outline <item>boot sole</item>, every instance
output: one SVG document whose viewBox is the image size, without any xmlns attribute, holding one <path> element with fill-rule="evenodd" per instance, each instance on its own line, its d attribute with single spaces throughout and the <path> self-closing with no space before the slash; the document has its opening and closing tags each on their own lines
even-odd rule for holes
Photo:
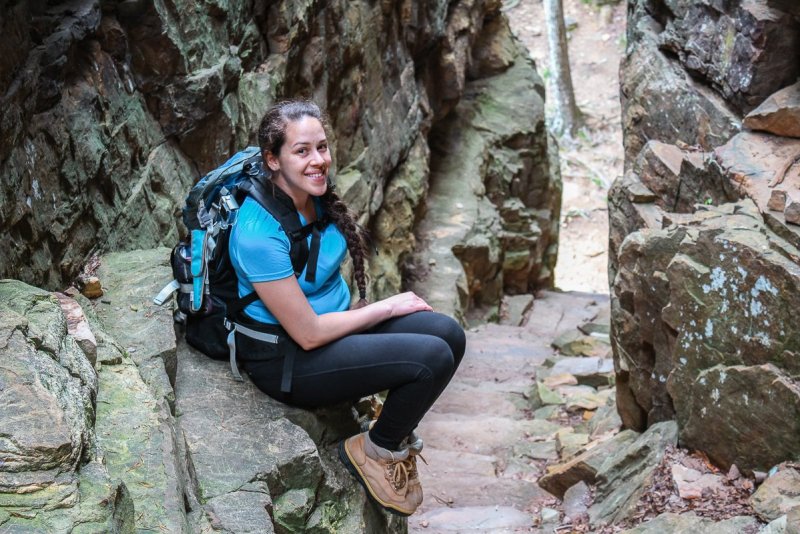
<svg viewBox="0 0 800 534">
<path fill-rule="evenodd" d="M 394 515 L 403 517 L 407 517 L 411 515 L 411 513 L 401 511 L 391 507 L 383 503 L 375 496 L 373 494 L 371 489 L 363 478 L 361 473 L 350 458 L 345 448 L 345 440 L 342 440 L 338 446 L 338 453 L 340 460 L 348 470 L 364 489 L 367 496 L 374 504 Z"/>
</svg>

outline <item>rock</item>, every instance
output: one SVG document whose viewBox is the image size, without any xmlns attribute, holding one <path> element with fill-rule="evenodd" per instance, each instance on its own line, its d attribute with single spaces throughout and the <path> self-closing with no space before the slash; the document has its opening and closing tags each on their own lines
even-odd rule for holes
<svg viewBox="0 0 800 534">
<path fill-rule="evenodd" d="M 786 222 L 798 225 L 800 225 L 800 199 L 794 197 L 798 195 L 787 195 L 787 197 L 783 215 Z"/>
<path fill-rule="evenodd" d="M 540 512 L 540 519 L 542 524 L 551 524 L 559 522 L 560 514 L 558 510 L 552 508 L 544 507 Z"/>
<path fill-rule="evenodd" d="M 563 501 L 564 515 L 574 522 L 585 516 L 591 503 L 591 489 L 585 482 L 581 481 L 570 487 L 564 494 Z"/>
<path fill-rule="evenodd" d="M 634 441 L 626 446 L 612 449 L 596 472 L 595 502 L 589 509 L 590 522 L 615 522 L 631 516 L 639 499 L 649 484 L 653 472 L 659 464 L 668 445 L 676 445 L 678 434 L 677 423 L 671 422 L 656 423 Z M 623 433 L 605 443 L 616 441 Z"/>
<path fill-rule="evenodd" d="M 613 373 L 613 361 L 610 359 L 594 357 L 567 357 L 558 361 L 551 370 L 553 374 L 568 374 L 574 376 L 579 384 L 595 387 L 602 386 L 608 386 L 610 382 L 610 378 Z"/>
<path fill-rule="evenodd" d="M 648 187 L 640 182 L 636 182 L 627 188 L 628 199 L 633 203 L 649 203 L 653 202 L 658 198 L 656 194 L 651 191 Z"/>
<path fill-rule="evenodd" d="M 689 500 L 698 499 L 702 497 L 705 492 L 713 492 L 720 489 L 722 485 L 722 477 L 708 473 L 704 474 L 692 469 L 679 464 L 674 464 L 672 467 L 672 476 L 679 495 L 682 499 Z"/>
<path fill-rule="evenodd" d="M 661 515 L 636 527 L 622 531 L 623 534 L 659 534 L 667 532 L 674 534 L 693 534 L 699 532 L 706 534 L 726 534 L 737 532 L 757 531 L 759 524 L 754 518 L 746 516 L 738 516 L 719 522 L 699 517 L 693 512 L 679 514 L 668 512 Z"/>
<path fill-rule="evenodd" d="M 587 410 L 594 411 L 607 402 L 605 397 L 593 391 L 579 391 L 566 395 L 565 405 L 568 412 L 574 412 L 582 410 Z"/>
<path fill-rule="evenodd" d="M 81 305 L 73 299 L 62 293 L 55 293 L 67 322 L 67 332 L 77 343 L 88 359 L 91 365 L 94 366 L 97 360 L 97 341 L 83 312 Z"/>
<path fill-rule="evenodd" d="M 742 5 L 698 4 L 687 3 L 676 10 L 675 17 L 660 36 L 663 48 L 675 53 L 686 70 L 712 87 L 729 103 L 746 113 L 780 88 L 796 81 L 800 68 L 787 57 L 800 45 L 800 27 L 789 14 L 765 7 L 763 2 Z"/>
<path fill-rule="evenodd" d="M 420 521 L 428 524 L 424 528 L 429 529 L 433 532 L 446 530 L 467 531 L 475 531 L 481 529 L 508 530 L 523 528 L 529 528 L 531 524 L 530 514 L 509 506 L 455 506 L 449 507 L 435 508 L 421 514 Z"/>
<path fill-rule="evenodd" d="M 553 347 L 559 350 L 563 355 L 572 356 L 602 356 L 608 353 L 608 347 L 596 337 L 582 334 L 579 331 L 571 330 L 560 334 L 552 343 Z"/>
<path fill-rule="evenodd" d="M 732 187 L 724 177 L 709 171 L 707 160 L 709 155 L 692 148 L 684 149 L 676 145 L 667 144 L 653 139 L 645 144 L 634 163 L 633 169 L 640 181 L 655 193 L 654 203 L 665 212 L 694 213 L 696 204 L 719 204 L 732 200 L 738 200 L 739 196 L 734 192 Z"/>
<path fill-rule="evenodd" d="M 527 314 L 532 308 L 534 299 L 532 295 L 515 295 L 511 296 L 504 296 L 501 305 L 501 318 L 500 323 L 518 326 L 522 325 L 527 319 Z"/>
<path fill-rule="evenodd" d="M 780 189 L 789 192 L 800 186 L 800 177 L 787 166 L 792 164 L 800 152 L 800 139 L 785 138 L 754 132 L 743 132 L 731 138 L 729 142 L 715 150 L 714 157 L 728 180 L 738 188 L 739 192 L 752 199 L 763 213 L 769 210 L 769 203 L 772 198 L 773 186 L 780 184 Z"/>
<path fill-rule="evenodd" d="M 773 347 L 791 342 L 791 288 L 798 283 L 798 266 L 788 258 L 800 256 L 794 246 L 767 229 L 755 206 L 750 201 L 700 209 L 686 225 L 632 234 L 627 238 L 618 256 L 621 267 L 614 282 L 612 306 L 616 336 L 617 403 L 624 425 L 640 429 L 655 422 L 676 418 L 680 426 L 682 444 L 705 451 L 713 461 L 726 468 L 735 462 L 742 470 L 764 469 L 796 454 L 789 443 L 795 443 L 796 425 L 789 422 L 797 420 L 798 399 L 787 376 L 794 373 L 794 359 Z M 769 401 L 762 393 L 766 383 L 771 383 Z"/>
<path fill-rule="evenodd" d="M 553 142 L 536 134 L 535 125 L 544 119 L 543 100 L 529 90 L 542 87 L 542 82 L 526 61 L 527 53 L 517 47 L 513 64 L 498 75 L 469 82 L 468 94 L 484 96 L 463 99 L 430 135 L 431 160 L 438 162 L 431 170 L 431 188 L 426 200 L 427 212 L 419 224 L 417 235 L 425 246 L 416 248 L 413 257 L 414 280 L 410 288 L 427 296 L 426 300 L 439 311 L 459 316 L 469 307 L 496 306 L 502 293 L 529 294 L 535 289 L 551 286 L 555 255 L 554 243 L 557 235 L 560 187 Z M 500 39 L 508 29 L 502 25 L 495 28 Z M 434 267 L 425 266 L 431 257 L 437 260 Z"/>
<path fill-rule="evenodd" d="M 601 436 L 619 430 L 622 426 L 622 422 L 620 417 L 616 408 L 616 404 L 600 406 L 588 424 L 588 429 L 590 433 L 590 439 L 597 439 Z"/>
<path fill-rule="evenodd" d="M 78 277 L 81 294 L 88 298 L 92 299 L 101 297 L 104 293 L 102 287 L 100 279 L 95 276 Z"/>
<path fill-rule="evenodd" d="M 773 189 L 770 194 L 770 198 L 767 204 L 767 208 L 771 210 L 776 211 L 783 212 L 786 206 L 786 202 L 787 196 L 786 191 L 783 190 Z"/>
<path fill-rule="evenodd" d="M 576 433 L 573 428 L 569 427 L 556 432 L 556 449 L 561 459 L 565 460 L 574 456 L 589 442 L 589 435 L 582 433 Z"/>
<path fill-rule="evenodd" d="M 537 409 L 534 412 L 534 419 L 550 419 L 555 416 L 559 413 L 560 409 L 559 405 L 554 404 L 552 405 L 547 405 Z"/>
<path fill-rule="evenodd" d="M 744 126 L 750 129 L 763 131 L 781 136 L 800 137 L 800 81 L 782 89 L 771 95 L 746 116 L 743 122 Z"/>
<path fill-rule="evenodd" d="M 787 517 L 788 516 L 784 515 L 768 523 L 758 534 L 785 534 L 787 530 Z"/>
<path fill-rule="evenodd" d="M 97 375 L 79 343 L 70 333 L 68 322 L 57 296 L 17 281 L 0 279 L 0 396 L 0 433 L 7 445 L 0 456 L 0 487 L 4 488 L 0 502 L 0 528 L 9 532 L 68 532 L 78 523 L 88 532 L 132 532 L 134 527 L 133 506 L 125 485 L 110 477 L 97 446 L 94 423 L 98 382 Z M 72 319 L 82 315 L 71 298 L 67 310 Z M 81 324 L 81 335 L 87 334 L 86 325 Z"/>
<path fill-rule="evenodd" d="M 752 496 L 750 501 L 755 511 L 761 519 L 768 522 L 776 519 L 786 514 L 791 510 L 796 508 L 800 511 L 800 471 L 793 465 L 780 465 L 778 471 L 763 482 Z"/>
<path fill-rule="evenodd" d="M 108 254 L 101 258 L 98 274 L 105 280 L 107 302 L 102 301 L 94 307 L 98 317 L 104 326 L 104 330 L 120 344 L 131 357 L 145 381 L 157 397 L 163 397 L 171 406 L 175 399 L 172 385 L 175 379 L 176 367 L 176 351 L 173 316 L 171 308 L 154 305 L 151 299 L 173 278 L 169 262 L 170 249 L 159 248 L 150 250 Z"/>
<path fill-rule="evenodd" d="M 547 471 L 538 481 L 539 486 L 558 498 L 562 498 L 567 489 L 581 481 L 594 486 L 596 480 L 596 476 L 606 459 L 614 452 L 625 448 L 636 440 L 639 434 L 633 431 L 625 430 L 612 438 L 589 449 L 569 461 L 547 467 Z"/>
<path fill-rule="evenodd" d="M 545 440 L 547 441 L 532 442 L 524 441 L 514 446 L 513 457 L 524 457 L 536 460 L 554 460 L 558 458 L 558 454 L 556 450 L 556 442 L 553 440 Z"/>
<path fill-rule="evenodd" d="M 546 387 L 551 388 L 555 388 L 559 386 L 566 385 L 577 385 L 578 381 L 576 377 L 569 373 L 565 372 L 563 373 L 551 374 L 543 379 L 542 382 Z"/>
<path fill-rule="evenodd" d="M 661 49 L 666 28 L 659 13 L 652 12 L 649 3 L 643 0 L 637 0 L 631 7 L 628 22 L 627 42 L 633 46 L 628 46 L 620 67 L 623 133 L 627 170 L 647 141 L 653 139 L 670 144 L 675 144 L 679 141 L 691 146 L 698 146 L 705 150 L 710 150 L 726 141 L 740 129 L 740 118 L 720 96 L 706 85 L 695 83 L 680 63 Z M 683 46 L 681 38 L 673 33 L 672 40 L 679 46 Z M 686 32 L 692 31 L 691 26 L 686 25 Z"/>
<path fill-rule="evenodd" d="M 136 511 L 136 525 L 140 528 L 158 529 L 161 524 L 169 531 L 179 532 L 187 528 L 184 506 L 184 493 L 187 480 L 178 461 L 179 453 L 175 424 L 166 400 L 156 395 L 142 378 L 131 358 L 124 357 L 119 365 L 104 365 L 99 372 L 100 387 L 97 399 L 98 406 L 95 426 L 99 445 L 102 449 L 109 474 L 114 478 L 123 481 L 128 489 Z"/>
<path fill-rule="evenodd" d="M 538 380 L 533 388 L 531 396 L 531 400 L 534 407 L 550 405 L 559 405 L 564 403 L 564 399 L 560 395 L 549 388 L 539 381 Z"/>
</svg>

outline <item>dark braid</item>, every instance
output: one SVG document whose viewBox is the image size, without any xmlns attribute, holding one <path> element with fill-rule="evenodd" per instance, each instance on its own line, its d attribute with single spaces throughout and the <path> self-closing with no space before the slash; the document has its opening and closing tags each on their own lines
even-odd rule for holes
<svg viewBox="0 0 800 534">
<path fill-rule="evenodd" d="M 350 255 L 353 261 L 354 271 L 360 299 L 355 308 L 366 306 L 366 276 L 364 264 L 368 249 L 368 237 L 366 231 L 359 225 L 355 216 L 334 191 L 330 181 L 326 192 L 320 197 L 325 213 L 344 235 Z M 314 102 L 307 100 L 281 101 L 272 106 L 262 119 L 258 133 L 259 144 L 264 158 L 267 153 L 278 155 L 285 141 L 286 129 L 289 123 L 307 116 L 315 118 L 327 129 L 327 121 L 322 111 Z M 269 172 L 269 167 L 265 164 L 263 168 Z"/>
</svg>

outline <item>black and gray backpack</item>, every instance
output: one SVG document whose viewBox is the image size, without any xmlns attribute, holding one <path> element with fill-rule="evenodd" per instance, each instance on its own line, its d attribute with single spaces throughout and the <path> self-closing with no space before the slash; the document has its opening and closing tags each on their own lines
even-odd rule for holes
<svg viewBox="0 0 800 534">
<path fill-rule="evenodd" d="M 270 343 L 279 343 L 281 334 L 271 333 L 269 328 L 256 329 L 242 324 L 243 309 L 258 299 L 255 292 L 239 298 L 237 277 L 230 260 L 228 245 L 231 229 L 236 223 L 239 207 L 248 195 L 274 216 L 291 241 L 290 256 L 295 276 L 299 277 L 307 265 L 305 280 L 314 282 L 321 233 L 328 221 L 324 218 L 303 227 L 290 198 L 269 180 L 263 169 L 263 160 L 259 147 L 248 147 L 202 178 L 189 192 L 183 210 L 183 221 L 190 233 L 189 240 L 179 242 L 172 251 L 170 260 L 175 279 L 153 299 L 157 305 L 166 304 L 172 294 L 176 294 L 176 321 L 185 325 L 186 340 L 192 346 L 214 359 L 229 359 L 234 379 L 241 380 L 236 361 L 235 332 Z M 289 392 L 293 354 L 288 354 L 281 389 Z M 307 241 L 308 235 L 312 236 L 310 248 Z"/>
</svg>

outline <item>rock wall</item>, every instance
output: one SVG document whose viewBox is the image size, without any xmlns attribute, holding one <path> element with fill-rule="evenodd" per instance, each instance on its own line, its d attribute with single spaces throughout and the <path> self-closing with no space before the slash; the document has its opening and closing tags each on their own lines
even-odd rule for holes
<svg viewBox="0 0 800 534">
<path fill-rule="evenodd" d="M 497 0 L 367 2 L 275 2 L 154 0 L 119 2 L 76 0 L 59 2 L 0 0 L 0 51 L 0 231 L 11 245 L 0 259 L 0 275 L 51 289 L 65 286 L 94 253 L 174 244 L 179 234 L 178 211 L 186 191 L 197 178 L 253 140 L 259 116 L 278 98 L 305 96 L 315 99 L 329 114 L 339 190 L 375 235 L 377 248 L 385 254 L 372 261 L 373 296 L 380 296 L 404 286 L 402 269 L 415 245 L 412 231 L 423 215 L 431 163 L 429 134 L 453 112 L 472 80 L 488 78 L 517 65 L 534 78 L 533 66 L 511 36 Z M 508 141 L 509 157 L 520 159 L 524 174 L 537 174 L 504 193 L 519 197 L 525 206 L 535 208 L 559 200 L 537 196 L 556 192 L 548 166 L 525 164 L 547 144 L 541 112 L 520 120 L 521 135 Z M 538 266 L 554 262 L 558 212 L 552 209 L 540 226 L 542 239 L 527 238 L 528 272 L 514 274 L 513 291 L 551 283 Z M 517 169 L 481 168 L 482 173 L 521 174 Z M 523 90 L 537 91 L 530 82 Z"/>
<path fill-rule="evenodd" d="M 792 85 L 800 73 L 800 11 L 793 3 L 762 0 L 743 2 L 642 0 L 629 2 L 628 48 L 621 69 L 626 169 L 610 190 L 610 272 L 612 300 L 612 333 L 617 381 L 618 408 L 625 426 L 640 430 L 661 421 L 677 419 L 682 445 L 705 451 L 714 462 L 726 468 L 733 464 L 747 470 L 765 470 L 782 461 L 800 457 L 798 416 L 800 412 L 800 384 L 797 380 L 800 342 L 793 317 L 800 278 L 800 219 L 795 213 L 800 171 L 797 165 L 800 148 L 795 118 L 800 100 L 800 84 Z"/>
</svg>

